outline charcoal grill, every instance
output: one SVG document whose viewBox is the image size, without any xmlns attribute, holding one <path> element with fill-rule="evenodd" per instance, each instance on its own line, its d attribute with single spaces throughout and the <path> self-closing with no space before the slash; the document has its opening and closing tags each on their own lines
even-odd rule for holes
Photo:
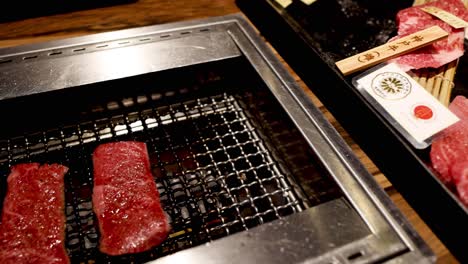
<svg viewBox="0 0 468 264">
<path fill-rule="evenodd" d="M 11 124 L 0 130 L 0 152 L 1 198 L 5 197 L 7 176 L 12 165 L 23 162 L 56 162 L 68 166 L 70 170 L 66 177 L 66 247 L 73 263 L 369 263 L 434 262 L 434 256 L 317 108 L 311 102 L 247 22 L 239 14 L 222 17 L 126 30 L 0 50 L 0 111 L 5 124 Z M 98 251 L 99 233 L 95 216 L 92 210 L 92 152 L 97 145 L 116 140 L 139 140 L 147 143 L 154 177 L 161 196 L 161 201 L 172 227 L 171 233 L 162 245 L 144 253 L 112 257 Z"/>
</svg>

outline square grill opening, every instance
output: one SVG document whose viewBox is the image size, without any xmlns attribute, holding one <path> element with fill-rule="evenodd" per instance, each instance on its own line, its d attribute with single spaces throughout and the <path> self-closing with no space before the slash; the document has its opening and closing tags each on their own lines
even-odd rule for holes
<svg viewBox="0 0 468 264">
<path fill-rule="evenodd" d="M 67 218 L 66 247 L 73 263 L 144 262 L 269 222 L 341 196 L 339 189 L 327 173 L 316 160 L 314 154 L 274 97 L 246 61 L 234 59 L 227 62 L 207 64 L 102 83 L 33 98 L 25 103 L 35 106 L 41 105 L 37 112 L 21 117 L 25 122 L 4 132 L 0 141 L 0 169 L 2 202 L 6 192 L 6 179 L 11 165 L 24 162 L 61 163 L 71 168 L 66 177 L 66 214 Z M 172 231 L 164 243 L 152 250 L 139 254 L 111 257 L 98 252 L 99 232 L 91 201 L 93 183 L 92 152 L 99 144 L 119 140 L 135 140 L 147 143 L 153 173 L 160 195 L 162 205 L 170 220 Z M 54 107 L 47 108 L 50 102 L 62 102 L 60 112 Z M 21 106 L 17 103 L 9 102 L 3 107 L 10 109 Z M 79 98 L 79 103 L 73 103 L 69 98 Z"/>
</svg>

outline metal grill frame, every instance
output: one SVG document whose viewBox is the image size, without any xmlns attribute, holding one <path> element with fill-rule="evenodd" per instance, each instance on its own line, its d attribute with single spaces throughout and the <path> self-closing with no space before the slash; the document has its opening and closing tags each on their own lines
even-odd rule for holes
<svg viewBox="0 0 468 264">
<path fill-rule="evenodd" d="M 384 260 L 430 262 L 434 261 L 433 255 L 388 198 L 316 107 L 311 102 L 273 54 L 241 16 L 234 15 L 225 17 L 129 30 L 40 44 L 0 50 L 0 59 L 10 62 L 0 66 L 0 99 L 10 99 L 32 94 L 38 94 L 80 85 L 133 75 L 242 56 L 248 61 L 300 132 L 311 149 L 342 190 L 350 205 L 344 205 L 338 200 L 308 209 L 247 231 L 217 240 L 206 247 L 201 246 L 179 252 L 157 260 L 156 263 L 167 263 L 187 258 L 196 263 L 230 263 L 234 258 L 236 262 L 255 263 L 258 259 L 271 263 L 297 262 L 364 263 Z M 60 72 L 60 66 L 69 64 L 79 67 L 95 59 L 105 62 L 116 49 L 124 52 L 140 51 L 149 56 L 154 53 L 162 55 L 160 63 L 155 66 L 147 64 L 155 58 L 138 58 L 141 63 L 138 72 L 132 71 L 119 72 L 114 69 L 103 69 L 97 74 L 92 69 L 80 68 L 77 72 L 69 71 L 69 82 L 44 77 L 51 69 Z M 46 56 L 62 48 L 66 50 L 83 45 L 110 48 L 102 51 L 94 50 L 76 55 L 66 53 L 56 58 Z M 184 44 L 189 45 L 200 45 L 207 49 L 183 51 L 175 61 L 161 50 Z M 119 39 L 148 38 L 152 41 L 148 44 L 139 43 L 123 47 L 114 47 L 112 43 L 118 43 Z M 296 241 L 301 232 L 308 235 L 304 242 L 315 246 L 306 249 L 297 244 L 284 254 L 284 246 Z M 34 61 L 22 62 L 15 58 L 36 54 Z M 313 235 L 328 234 L 319 241 L 311 241 Z M 162 36 L 173 32 L 174 39 L 162 41 Z M 335 237 L 337 228 L 347 236 Z M 359 222 L 365 223 L 367 235 L 363 237 L 364 232 Z M 256 242 L 251 243 L 253 237 L 264 238 Z M 331 247 L 322 247 L 331 241 L 335 241 Z M 326 218 L 328 225 L 317 225 Z M 273 245 L 267 241 L 284 241 Z M 191 36 L 182 32 L 198 32 Z M 341 211 L 337 212 L 329 208 L 336 208 Z M 22 85 L 22 90 L 14 89 Z M 14 70 L 16 75 L 8 74 Z M 43 86 L 37 87 L 38 82 Z M 32 69 L 36 74 L 31 74 Z M 347 219 L 341 218 L 348 215 Z"/>
</svg>

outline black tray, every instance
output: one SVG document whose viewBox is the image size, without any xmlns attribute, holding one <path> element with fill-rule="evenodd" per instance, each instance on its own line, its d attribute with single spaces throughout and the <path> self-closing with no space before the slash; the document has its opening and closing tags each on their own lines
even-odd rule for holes
<svg viewBox="0 0 468 264">
<path fill-rule="evenodd" d="M 466 248 L 466 238 L 468 234 L 468 212 L 452 192 L 442 184 L 431 170 L 429 164 L 429 149 L 421 150 L 415 149 L 387 122 L 372 107 L 352 86 L 351 80 L 354 75 L 344 78 L 333 63 L 339 60 L 384 43 L 397 32 L 395 17 L 398 10 L 411 6 L 413 1 L 403 0 L 325 0 L 320 0 L 309 6 L 297 0 L 284 9 L 273 0 L 237 0 L 237 4 L 261 32 L 313 91 L 398 190 L 454 255 L 462 262 L 468 261 L 468 252 Z M 456 87 L 452 93 L 452 98 L 460 93 L 468 97 L 468 55 L 461 58 L 455 79 Z"/>
</svg>

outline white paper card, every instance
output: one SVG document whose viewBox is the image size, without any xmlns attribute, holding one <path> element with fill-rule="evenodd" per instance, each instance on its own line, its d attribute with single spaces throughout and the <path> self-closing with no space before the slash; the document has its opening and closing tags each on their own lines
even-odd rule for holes
<svg viewBox="0 0 468 264">
<path fill-rule="evenodd" d="M 358 77 L 355 81 L 357 88 L 365 91 L 371 98 L 375 100 L 379 106 L 402 128 L 415 140 L 409 140 L 421 143 L 425 142 L 437 133 L 451 125 L 457 122 L 459 118 L 451 112 L 421 86 L 395 64 L 391 63 L 384 66 L 379 66 Z M 419 144 L 419 149 L 420 147 L 428 144 Z"/>
</svg>

